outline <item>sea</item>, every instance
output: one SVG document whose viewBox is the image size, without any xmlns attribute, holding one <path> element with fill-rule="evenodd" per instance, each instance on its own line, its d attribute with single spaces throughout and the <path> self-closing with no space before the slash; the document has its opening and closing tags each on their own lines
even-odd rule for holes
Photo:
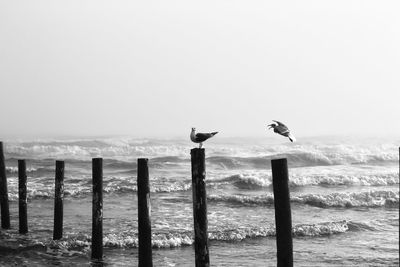
<svg viewBox="0 0 400 267">
<path fill-rule="evenodd" d="M 224 137 L 219 134 L 204 143 L 206 158 L 206 181 L 208 212 L 208 229 L 210 266 L 277 266 L 274 199 L 272 185 L 271 159 L 287 158 L 289 169 L 289 181 L 292 218 L 293 256 L 295 266 L 399 266 L 399 137 L 388 138 L 331 136 L 298 138 L 298 142 L 292 143 L 286 138 L 276 135 L 253 138 Z M 198 144 L 191 143 L 189 138 L 153 139 L 125 137 L 43 138 L 19 139 L 11 138 L 3 140 L 6 162 L 11 220 L 11 230 L 0 229 L 0 266 L 92 266 L 90 255 L 92 216 L 92 158 L 102 157 L 104 167 L 103 220 L 104 266 L 138 266 L 137 158 L 149 158 L 153 260 L 154 266 L 195 266 L 190 150 Z M 53 241 L 55 160 L 65 160 L 64 234 L 61 240 Z M 18 234 L 18 159 L 26 159 L 28 182 L 28 234 Z"/>
</svg>

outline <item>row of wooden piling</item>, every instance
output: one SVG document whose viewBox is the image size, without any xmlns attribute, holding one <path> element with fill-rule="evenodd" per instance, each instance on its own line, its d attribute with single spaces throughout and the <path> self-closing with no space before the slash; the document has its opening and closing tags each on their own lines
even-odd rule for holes
<svg viewBox="0 0 400 267">
<path fill-rule="evenodd" d="M 272 160 L 273 191 L 274 195 L 277 249 L 277 266 L 293 266 L 293 256 L 291 215 L 287 163 L 286 159 Z M 196 148 L 191 150 L 191 162 L 193 205 L 194 229 L 195 266 L 210 266 L 208 236 L 207 204 L 206 197 L 206 180 L 205 149 Z M 137 177 L 138 214 L 139 266 L 152 266 L 151 214 L 148 159 L 138 158 Z M 92 237 L 91 258 L 95 261 L 101 261 L 103 257 L 103 164 L 102 158 L 93 158 L 92 163 L 93 197 L 92 206 Z M 54 211 L 54 223 L 53 240 L 62 239 L 63 223 L 64 172 L 64 161 L 56 161 Z M 19 194 L 19 232 L 23 234 L 28 232 L 27 215 L 26 168 L 25 160 L 18 160 Z M 3 229 L 10 229 L 10 224 L 6 173 L 2 141 L 0 144 L 0 191 L 1 213 L 1 225 Z"/>
</svg>

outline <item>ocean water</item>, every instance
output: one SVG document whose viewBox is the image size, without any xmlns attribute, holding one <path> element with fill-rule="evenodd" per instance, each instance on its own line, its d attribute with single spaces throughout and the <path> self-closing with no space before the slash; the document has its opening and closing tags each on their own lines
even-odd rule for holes
<svg viewBox="0 0 400 267">
<path fill-rule="evenodd" d="M 392 139 L 328 137 L 299 138 L 299 142 L 291 143 L 279 136 L 260 138 L 224 138 L 218 135 L 205 143 L 210 255 L 211 266 L 276 266 L 275 225 L 270 160 L 276 158 L 287 157 L 288 161 L 292 213 L 294 262 L 296 266 L 399 266 L 399 152 L 400 138 Z M 137 204 L 136 189 L 137 158 L 149 158 L 150 185 L 151 189 L 153 258 L 154 266 L 194 266 L 193 227 L 190 157 L 190 149 L 194 147 L 189 138 L 161 140 L 114 137 L 110 138 L 50 139 L 32 140 L 4 140 L 12 230 L 0 230 L 0 266 L 90 266 L 91 212 L 92 191 L 91 170 L 91 158 L 102 157 L 104 169 L 104 217 L 103 221 L 104 245 L 104 265 L 109 266 L 137 266 L 138 256 Z M 53 220 L 55 160 L 65 160 L 64 238 L 59 241 L 52 241 Z M 25 235 L 18 234 L 18 184 L 17 159 L 27 160 L 28 186 L 28 221 L 29 233 Z"/>
</svg>

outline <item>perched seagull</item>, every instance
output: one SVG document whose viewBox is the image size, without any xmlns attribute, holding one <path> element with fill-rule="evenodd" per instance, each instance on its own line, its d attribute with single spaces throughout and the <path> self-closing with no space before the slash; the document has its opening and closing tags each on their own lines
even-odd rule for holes
<svg viewBox="0 0 400 267">
<path fill-rule="evenodd" d="M 192 128 L 190 136 L 191 141 L 193 141 L 195 143 L 200 143 L 199 148 L 203 147 L 202 146 L 202 142 L 203 142 L 217 134 L 219 132 L 205 133 L 195 133 L 196 129 L 194 128 Z"/>
<path fill-rule="evenodd" d="M 290 132 L 290 131 L 287 126 L 280 122 L 275 120 L 272 120 L 278 124 L 273 123 L 273 124 L 268 125 L 269 129 L 273 128 L 275 133 L 277 133 L 283 136 L 288 137 L 291 142 L 295 142 L 296 140 L 296 139 Z"/>
</svg>

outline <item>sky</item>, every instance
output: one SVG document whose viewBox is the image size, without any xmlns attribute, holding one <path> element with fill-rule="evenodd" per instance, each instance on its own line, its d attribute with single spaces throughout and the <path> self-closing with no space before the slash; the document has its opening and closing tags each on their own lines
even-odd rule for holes
<svg viewBox="0 0 400 267">
<path fill-rule="evenodd" d="M 284 122 L 296 136 L 333 135 L 371 135 L 375 136 L 400 135 L 400 1 L 341 0 L 333 1 L 239 1 L 235 0 L 191 1 L 183 0 L 161 1 L 99 1 L 95 0 L 63 1 L 44 0 L 34 1 L 0 1 L 0 135 L 33 137 L 58 135 L 67 136 L 128 135 L 140 137 L 188 136 L 191 127 L 196 127 L 200 132 L 219 131 L 225 136 L 262 136 L 267 134 L 266 125 L 275 119 Z"/>
</svg>

